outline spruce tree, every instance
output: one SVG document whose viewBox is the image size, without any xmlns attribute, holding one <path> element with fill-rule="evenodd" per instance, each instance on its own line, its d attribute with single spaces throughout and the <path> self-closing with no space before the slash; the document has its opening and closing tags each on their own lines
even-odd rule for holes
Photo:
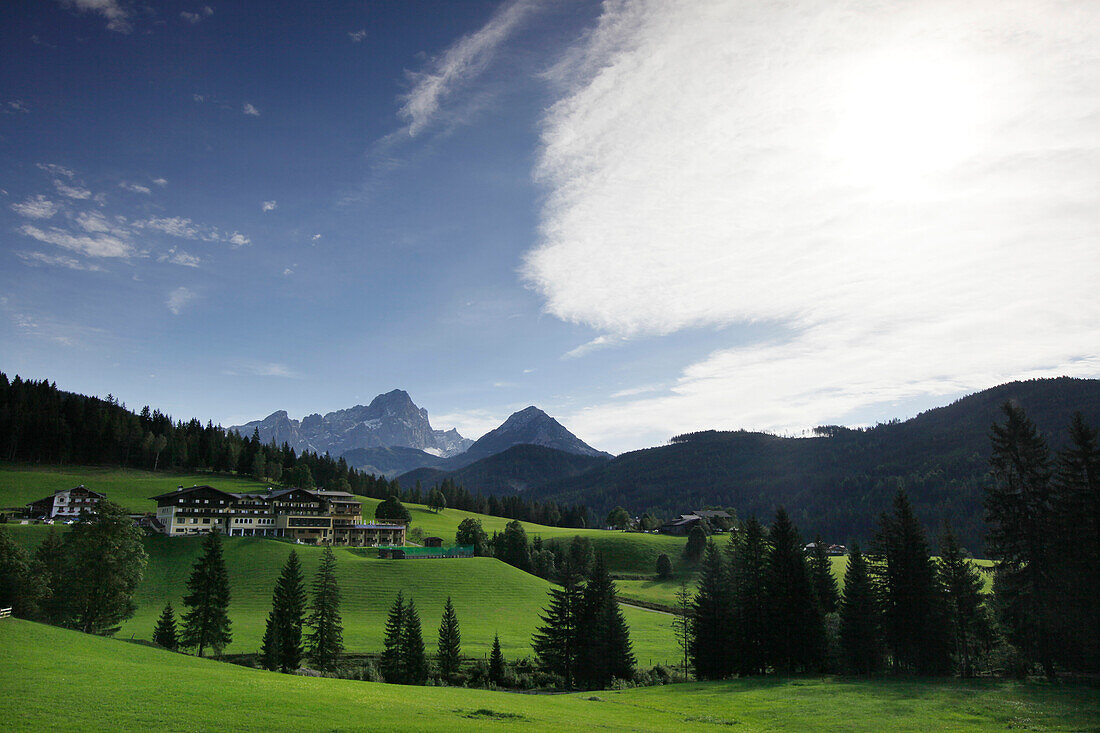
<svg viewBox="0 0 1100 733">
<path fill-rule="evenodd" d="M 836 580 L 832 572 L 831 563 L 820 535 L 815 538 L 814 547 L 809 559 L 809 567 L 813 586 L 818 603 L 824 614 L 837 612 L 839 597 L 839 592 Z"/>
<path fill-rule="evenodd" d="M 847 669 L 858 674 L 870 674 L 878 670 L 881 656 L 879 639 L 880 627 L 874 588 L 867 563 L 858 546 L 854 543 L 849 552 L 842 599 L 840 605 L 840 642 Z"/>
<path fill-rule="evenodd" d="M 730 576 L 733 631 L 731 652 L 735 671 L 742 675 L 762 674 L 766 672 L 768 661 L 769 630 L 767 585 L 768 553 L 766 530 L 753 516 L 743 523 L 740 531 L 730 534 Z"/>
<path fill-rule="evenodd" d="M 601 555 L 596 559 L 582 595 L 580 620 L 578 626 L 577 682 L 582 686 L 589 688 L 603 688 L 609 686 L 613 679 L 630 679 L 633 675 L 635 660 L 631 647 L 628 628 L 618 604 L 615 587 Z"/>
<path fill-rule="evenodd" d="M 188 593 L 183 600 L 189 610 L 182 615 L 183 628 L 179 645 L 186 647 L 197 647 L 197 653 L 200 658 L 207 647 L 212 647 L 217 655 L 232 640 L 231 625 L 228 615 L 228 606 L 230 599 L 228 575 L 224 561 L 220 533 L 215 530 L 205 536 L 202 546 L 203 552 L 194 565 L 187 584 Z"/>
<path fill-rule="evenodd" d="M 492 682 L 497 685 L 501 685 L 504 679 L 505 661 L 501 648 L 499 640 L 499 635 L 495 634 L 493 643 L 489 659 L 489 677 Z"/>
<path fill-rule="evenodd" d="M 693 615 L 692 593 L 688 586 L 686 578 L 682 578 L 680 586 L 676 593 L 676 614 L 672 624 L 677 644 L 682 653 L 682 668 L 685 681 L 688 677 L 690 654 L 692 647 Z"/>
<path fill-rule="evenodd" d="M 1056 590 L 1050 570 L 1052 565 L 1052 546 L 1057 528 L 1052 498 L 1050 458 L 1046 443 L 1020 407 L 1007 403 L 1002 406 L 1005 417 L 1005 424 L 994 424 L 991 429 L 992 450 L 990 463 L 993 480 L 987 487 L 984 501 L 989 529 L 987 535 L 988 551 L 991 558 L 997 561 L 994 587 L 1002 621 L 1013 644 L 1030 660 L 1040 663 L 1049 677 L 1054 678 L 1055 633 L 1058 610 L 1051 607 L 1049 602 Z"/>
<path fill-rule="evenodd" d="M 978 624 L 984 584 L 977 568 L 964 557 L 950 526 L 946 526 L 940 545 L 940 558 L 938 564 L 940 582 L 944 590 L 948 621 L 952 632 L 955 653 L 961 677 L 972 676 L 971 651 Z"/>
<path fill-rule="evenodd" d="M 769 641 L 769 658 L 774 668 L 787 674 L 815 669 L 822 661 L 824 633 L 823 618 L 812 587 L 801 539 L 782 506 L 777 512 L 770 534 L 770 548 L 766 578 L 767 616 L 770 628 Z"/>
<path fill-rule="evenodd" d="M 1096 589 L 1100 587 L 1100 449 L 1096 431 L 1086 424 L 1082 415 L 1076 412 L 1070 424 L 1068 445 L 1059 453 L 1054 483 L 1055 539 L 1057 600 L 1051 602 L 1061 603 L 1063 662 L 1084 672 L 1100 672 L 1100 605 L 1095 601 Z"/>
<path fill-rule="evenodd" d="M 448 596 L 439 628 L 438 641 L 438 662 L 440 677 L 445 680 L 452 681 L 460 670 L 461 658 L 459 623 L 450 596 Z"/>
<path fill-rule="evenodd" d="M 422 685 L 427 681 L 429 673 L 423 638 L 420 618 L 412 598 L 410 598 L 405 608 L 401 644 L 402 665 L 404 670 L 404 683 Z"/>
<path fill-rule="evenodd" d="M 280 671 L 280 660 L 281 642 L 279 630 L 281 625 L 280 621 L 274 609 L 268 613 L 264 634 L 261 641 L 261 649 L 260 660 L 263 667 L 270 671 Z"/>
<path fill-rule="evenodd" d="M 540 618 L 544 624 L 536 630 L 532 643 L 536 656 L 544 668 L 561 676 L 566 687 L 571 688 L 575 685 L 576 664 L 579 647 L 583 640 L 578 637 L 579 622 L 582 606 L 582 591 L 578 584 L 578 577 L 571 564 L 566 561 L 561 569 L 559 579 L 562 586 L 549 590 L 550 604 Z"/>
<path fill-rule="evenodd" d="M 942 587 L 929 551 L 924 531 L 916 517 L 904 490 L 899 490 L 895 496 L 892 513 L 882 515 L 875 539 L 872 573 L 876 580 L 881 605 L 884 637 L 896 670 L 907 670 L 923 675 L 944 673 L 950 666 L 950 643 Z"/>
<path fill-rule="evenodd" d="M 658 579 L 665 580 L 671 579 L 673 574 L 673 568 L 669 557 L 667 554 L 661 553 L 658 557 L 656 563 L 656 572 Z"/>
<path fill-rule="evenodd" d="M 728 573 L 723 554 L 711 540 L 706 543 L 698 588 L 693 602 L 690 653 L 691 660 L 697 678 L 709 680 L 724 678 L 732 672 L 732 662 L 731 651 L 733 630 L 731 597 L 729 591 Z"/>
<path fill-rule="evenodd" d="M 153 632 L 153 642 L 166 649 L 173 651 L 178 649 L 179 643 L 175 618 L 174 611 L 170 602 L 165 606 Z"/>
<path fill-rule="evenodd" d="M 335 669 L 336 661 L 343 650 L 341 617 L 339 609 L 340 595 L 336 575 L 336 560 L 330 546 L 326 546 L 323 552 L 317 573 L 312 586 L 313 595 L 309 619 L 309 623 L 312 628 L 308 638 L 308 659 L 314 667 L 323 671 L 331 671 Z"/>
<path fill-rule="evenodd" d="M 389 683 L 400 683 L 404 681 L 404 672 L 402 654 L 402 642 L 405 617 L 405 607 L 402 592 L 399 591 L 391 608 L 385 628 L 384 645 L 380 660 L 380 671 L 385 681 Z"/>
<path fill-rule="evenodd" d="M 307 602 L 304 577 L 300 561 L 296 552 L 291 550 L 275 587 L 272 611 L 277 623 L 277 659 L 279 669 L 284 672 L 292 672 L 300 667 L 302 655 L 302 638 L 303 620 Z"/>
</svg>

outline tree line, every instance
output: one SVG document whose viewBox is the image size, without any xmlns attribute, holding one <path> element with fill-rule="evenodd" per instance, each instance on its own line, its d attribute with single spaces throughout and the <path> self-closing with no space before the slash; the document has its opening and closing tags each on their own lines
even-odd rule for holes
<svg viewBox="0 0 1100 733">
<path fill-rule="evenodd" d="M 308 451 L 297 452 L 287 444 L 262 443 L 256 430 L 248 437 L 193 418 L 183 423 L 147 406 L 135 414 L 110 395 L 103 399 L 65 392 L 46 380 L 25 380 L 17 375 L 11 380 L 0 371 L 0 460 L 31 463 L 121 466 L 149 470 L 184 471 L 209 471 L 308 489 L 322 487 L 380 499 L 395 496 L 406 502 L 421 504 L 429 498 L 419 484 L 404 490 L 396 480 L 358 471 L 345 460 Z M 583 527 L 588 523 L 587 509 L 583 505 L 569 506 L 551 502 L 536 502 L 521 496 L 489 497 L 471 492 L 449 480 L 436 489 L 441 505 L 479 513 L 556 526 Z"/>
<path fill-rule="evenodd" d="M 1037 667 L 1053 679 L 1059 671 L 1093 673 L 1100 667 L 1100 617 L 1094 597 L 1100 563 L 1100 451 L 1095 433 L 1078 414 L 1072 419 L 1067 446 L 1053 460 L 1040 433 L 1017 405 L 1003 406 L 1004 423 L 992 425 L 991 474 L 985 497 L 990 556 L 994 561 L 992 596 L 984 594 L 983 572 L 965 556 L 949 526 L 944 527 L 937 558 L 932 557 L 926 534 L 904 490 L 896 492 L 891 510 L 882 514 L 866 555 L 855 545 L 848 556 L 843 591 L 838 590 L 820 539 L 808 558 L 791 517 L 781 507 L 769 528 L 752 519 L 743 522 L 723 549 L 711 540 L 706 544 L 697 592 L 693 596 L 683 589 L 680 639 L 688 662 L 699 679 L 717 679 L 733 675 L 835 671 L 864 674 L 887 671 L 923 675 L 1009 671 L 1022 676 Z"/>
</svg>

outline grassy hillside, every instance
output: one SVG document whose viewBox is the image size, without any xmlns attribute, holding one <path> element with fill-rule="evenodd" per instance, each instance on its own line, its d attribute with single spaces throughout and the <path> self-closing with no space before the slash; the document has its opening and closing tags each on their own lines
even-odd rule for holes
<svg viewBox="0 0 1100 733">
<path fill-rule="evenodd" d="M 447 732 L 492 730 L 621 731 L 745 731 L 913 731 L 945 730 L 971 732 L 1017 729 L 1056 731 L 1095 730 L 1100 723 L 1100 700 L 1093 690 L 1080 687 L 994 682 L 816 679 L 771 679 L 689 684 L 621 691 L 562 695 L 523 695 L 456 688 L 429 688 L 278 675 L 16 620 L 0 620 L 0 695 L 9 702 L 3 717 L 5 731 L 157 730 L 312 731 L 418 730 Z"/>
<path fill-rule="evenodd" d="M 266 488 L 269 484 L 260 483 L 249 478 L 207 474 L 183 474 L 145 471 L 137 469 L 76 466 L 40 466 L 0 464 L 0 507 L 21 507 L 28 503 L 48 496 L 58 490 L 72 488 L 81 484 L 93 490 L 105 493 L 110 500 L 134 512 L 154 512 L 157 504 L 147 498 L 172 490 L 181 485 L 186 486 L 209 484 L 228 491 L 253 491 Z"/>
<path fill-rule="evenodd" d="M 546 606 L 549 583 L 491 558 L 392 561 L 373 558 L 374 550 L 336 547 L 345 647 L 352 652 L 380 651 L 386 615 L 398 590 L 415 599 L 424 627 L 424 635 L 431 651 L 446 598 L 451 595 L 461 623 L 464 654 L 474 656 L 488 653 L 494 633 L 499 633 L 506 655 L 529 657 L 531 636 L 539 622 L 539 612 Z M 232 598 L 230 609 L 234 640 L 226 652 L 247 653 L 258 651 L 275 581 L 290 549 L 298 550 L 308 579 L 313 577 L 322 549 L 257 538 L 224 537 L 225 558 L 230 577 Z M 189 571 L 201 551 L 201 537 L 166 538 L 157 536 L 145 540 L 150 562 L 135 597 L 139 610 L 122 626 L 120 638 L 150 639 L 157 618 L 167 600 L 180 610 Z M 646 665 L 678 658 L 669 616 L 641 609 L 624 608 L 638 660 Z M 30 548 L 47 535 L 45 526 L 7 526 L 14 540 Z"/>
</svg>

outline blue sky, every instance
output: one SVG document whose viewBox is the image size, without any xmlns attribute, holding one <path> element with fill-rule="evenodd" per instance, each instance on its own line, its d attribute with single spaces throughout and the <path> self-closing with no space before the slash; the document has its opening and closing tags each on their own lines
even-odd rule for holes
<svg viewBox="0 0 1100 733">
<path fill-rule="evenodd" d="M 797 431 L 822 423 L 864 424 L 907 414 L 1010 379 L 1063 374 L 1099 376 L 1100 88 L 1096 5 L 1046 2 L 920 2 L 893 9 L 867 2 L 769 4 L 647 1 L 136 3 L 123 0 L 49 0 L 0 6 L 0 370 L 56 380 L 61 387 L 233 425 L 284 408 L 294 417 L 351 406 L 398 386 L 429 410 L 434 426 L 476 437 L 527 404 L 539 405 L 593 445 L 616 452 L 659 443 L 677 432 L 712 427 Z"/>
</svg>

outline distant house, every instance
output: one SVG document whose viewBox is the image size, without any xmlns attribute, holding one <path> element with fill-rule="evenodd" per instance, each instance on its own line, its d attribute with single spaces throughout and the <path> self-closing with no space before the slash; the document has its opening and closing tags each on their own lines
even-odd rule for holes
<svg viewBox="0 0 1100 733">
<path fill-rule="evenodd" d="M 107 498 L 105 494 L 87 489 L 83 484 L 72 489 L 58 490 L 51 496 L 38 500 L 27 505 L 27 510 L 30 517 L 35 518 L 60 519 L 74 519 L 79 517 L 81 513 L 92 510 L 99 500 Z"/>
<path fill-rule="evenodd" d="M 425 537 L 423 541 L 423 546 L 426 547 L 439 548 L 443 546 L 443 539 L 439 537 Z"/>
<path fill-rule="evenodd" d="M 827 555 L 834 556 L 842 556 L 847 555 L 847 550 L 846 546 L 837 544 L 827 544 L 823 543 Z M 815 550 L 817 546 L 816 543 L 810 543 L 804 546 L 804 551 L 808 554 Z"/>
<path fill-rule="evenodd" d="M 692 528 L 705 519 L 708 525 L 714 525 L 716 520 L 725 520 L 732 521 L 732 517 L 727 512 L 720 510 L 696 510 L 689 514 L 682 514 L 677 518 L 664 523 L 658 530 L 660 533 L 681 536 L 686 536 Z"/>
</svg>

